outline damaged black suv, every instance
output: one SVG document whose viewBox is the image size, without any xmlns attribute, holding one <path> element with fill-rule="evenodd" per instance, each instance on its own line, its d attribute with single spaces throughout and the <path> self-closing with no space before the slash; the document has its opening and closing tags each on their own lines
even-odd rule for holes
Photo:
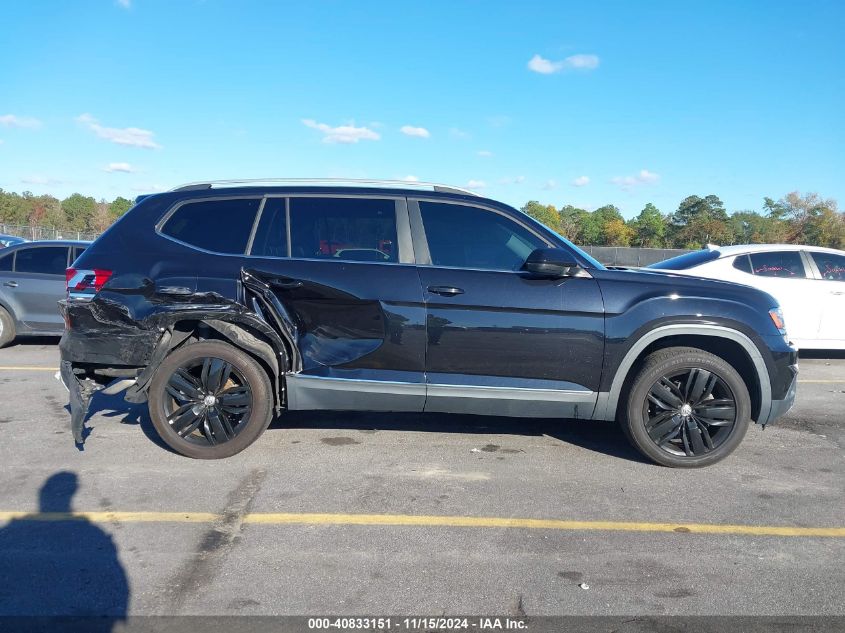
<svg viewBox="0 0 845 633">
<path fill-rule="evenodd" d="M 714 463 L 736 449 L 752 419 L 763 426 L 788 410 L 795 397 L 797 355 L 787 338 L 779 309 L 773 297 L 745 286 L 654 272 L 609 270 L 551 230 L 515 209 L 466 191 L 436 185 L 378 182 L 239 181 L 196 184 L 142 198 L 67 270 L 68 298 L 61 305 L 67 326 L 61 344 L 61 375 L 70 392 L 73 435 L 81 443 L 89 402 L 94 391 L 121 392 L 129 402 L 147 402 L 152 422 L 164 441 L 179 453 L 198 458 L 225 458 L 249 446 L 283 411 L 318 409 L 458 413 L 619 421 L 630 441 L 645 455 L 663 465 L 689 467 Z"/>
</svg>

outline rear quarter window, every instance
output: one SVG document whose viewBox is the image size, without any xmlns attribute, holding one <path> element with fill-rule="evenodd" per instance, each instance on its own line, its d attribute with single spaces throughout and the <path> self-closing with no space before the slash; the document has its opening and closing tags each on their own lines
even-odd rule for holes
<svg viewBox="0 0 845 633">
<path fill-rule="evenodd" d="M 226 199 L 193 201 L 181 204 L 166 220 L 160 230 L 162 234 L 203 250 L 227 254 L 244 254 L 246 249 L 261 199 L 230 198 Z"/>
</svg>

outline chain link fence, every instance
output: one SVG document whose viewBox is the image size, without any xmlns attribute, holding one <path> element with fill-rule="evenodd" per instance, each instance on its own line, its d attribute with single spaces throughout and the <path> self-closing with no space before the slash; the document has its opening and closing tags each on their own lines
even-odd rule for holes
<svg viewBox="0 0 845 633">
<path fill-rule="evenodd" d="M 100 234 L 95 232 L 67 230 L 50 227 L 5 224 L 0 223 L 0 234 L 15 236 L 24 238 L 30 240 L 54 240 L 58 239 L 79 240 L 95 240 Z"/>
<path fill-rule="evenodd" d="M 624 247 L 602 246 L 579 246 L 585 251 L 606 266 L 623 266 L 638 267 L 645 266 L 686 253 L 691 251 L 683 249 Z"/>
</svg>

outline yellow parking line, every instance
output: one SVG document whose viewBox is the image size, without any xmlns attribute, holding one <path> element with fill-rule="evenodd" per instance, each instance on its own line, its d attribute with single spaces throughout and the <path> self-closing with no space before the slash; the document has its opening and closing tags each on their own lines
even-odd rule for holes
<svg viewBox="0 0 845 633">
<path fill-rule="evenodd" d="M 242 523 L 273 525 L 348 525 L 371 526 L 446 527 L 540 529 L 567 531 L 608 531 L 688 533 L 757 536 L 817 537 L 845 537 L 845 527 L 802 527 L 687 523 L 665 523 L 567 520 L 490 517 L 382 514 L 292 513 L 252 513 L 243 516 Z M 0 512 L 0 521 L 19 519 L 31 521 L 52 521 L 85 520 L 101 523 L 115 522 L 132 523 L 209 523 L 222 519 L 222 515 L 211 513 L 179 512 L 111 512 L 107 511 L 54 513 Z"/>
<path fill-rule="evenodd" d="M 50 367 L 28 366 L 0 366 L 0 370 L 27 371 L 44 371 L 55 372 L 60 369 L 57 367 Z"/>
</svg>

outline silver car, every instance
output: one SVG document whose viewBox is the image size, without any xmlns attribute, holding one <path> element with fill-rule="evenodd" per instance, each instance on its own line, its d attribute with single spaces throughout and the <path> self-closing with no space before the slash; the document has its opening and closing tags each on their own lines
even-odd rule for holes
<svg viewBox="0 0 845 633">
<path fill-rule="evenodd" d="M 66 295 L 65 271 L 87 247 L 91 242 L 63 240 L 27 242 L 9 246 L 0 250 L 0 347 L 5 346 L 19 336 L 60 335 L 65 327 L 56 303 Z"/>
</svg>

